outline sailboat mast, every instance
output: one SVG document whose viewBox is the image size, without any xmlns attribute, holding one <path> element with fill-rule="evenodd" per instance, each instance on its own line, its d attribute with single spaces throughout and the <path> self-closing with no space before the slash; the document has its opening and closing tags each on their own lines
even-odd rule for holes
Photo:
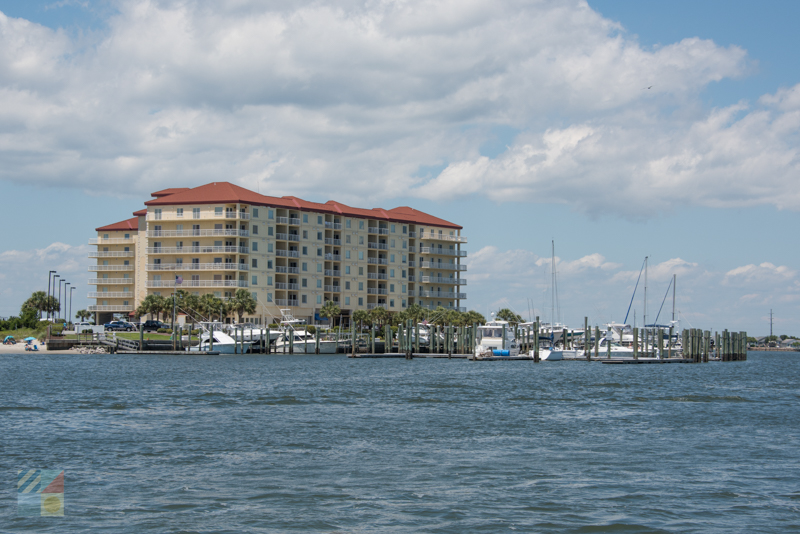
<svg viewBox="0 0 800 534">
<path fill-rule="evenodd" d="M 673 293 L 672 320 L 674 323 L 675 317 L 675 298 L 676 288 L 675 290 L 676 284 L 676 274 L 673 274 Z"/>
<path fill-rule="evenodd" d="M 554 239 L 551 242 L 551 330 L 554 326 L 556 321 L 555 320 L 555 268 L 554 245 Z"/>
<path fill-rule="evenodd" d="M 646 329 L 647 323 L 646 319 L 647 315 L 647 268 L 648 256 L 646 256 L 645 259 L 644 287 L 644 300 L 643 321 L 643 325 Z"/>
</svg>

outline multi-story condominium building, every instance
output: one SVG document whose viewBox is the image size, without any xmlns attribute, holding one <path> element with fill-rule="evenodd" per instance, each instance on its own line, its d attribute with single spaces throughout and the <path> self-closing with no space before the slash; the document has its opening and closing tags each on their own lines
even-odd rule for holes
<svg viewBox="0 0 800 534">
<path fill-rule="evenodd" d="M 89 254 L 98 261 L 89 270 L 97 274 L 89 282 L 98 288 L 88 296 L 98 302 L 88 310 L 98 312 L 98 321 L 103 321 L 118 313 L 131 314 L 148 294 L 170 295 L 178 288 L 199 295 L 210 293 L 223 299 L 232 297 L 238 288 L 246 288 L 259 303 L 256 312 L 245 321 L 261 324 L 280 318 L 280 309 L 291 308 L 294 316 L 314 322 L 320 309 L 328 300 L 338 304 L 347 318 L 356 310 L 383 307 L 390 312 L 400 312 L 414 302 L 432 310 L 440 306 L 464 311 L 462 287 L 467 283 L 460 275 L 465 272 L 462 227 L 406 206 L 389 210 L 353 208 L 334 201 L 315 203 L 292 197 L 268 197 L 223 181 L 192 188 L 175 188 L 156 192 L 143 210 L 135 212 L 132 219 L 97 228 L 98 236 L 90 241 L 98 250 Z"/>
</svg>

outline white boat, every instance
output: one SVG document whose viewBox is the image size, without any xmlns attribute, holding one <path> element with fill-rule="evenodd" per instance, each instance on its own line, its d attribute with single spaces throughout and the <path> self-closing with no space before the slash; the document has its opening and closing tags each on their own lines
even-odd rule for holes
<svg viewBox="0 0 800 534">
<path fill-rule="evenodd" d="M 189 352 L 197 352 L 216 351 L 222 354 L 235 354 L 241 352 L 247 352 L 252 344 L 248 341 L 238 342 L 223 331 L 214 329 L 216 330 L 204 330 L 200 337 L 200 341 L 199 345 L 188 348 Z M 210 342 L 213 331 L 213 344 Z"/>
<path fill-rule="evenodd" d="M 476 346 L 473 357 L 477 360 L 490 357 L 516 357 L 520 355 L 519 347 L 514 336 L 514 329 L 507 321 L 497 320 L 492 320 L 483 325 L 478 327 L 476 335 Z"/>
<path fill-rule="evenodd" d="M 297 329 L 289 328 L 281 334 L 275 343 L 275 349 L 276 353 L 289 353 L 290 348 L 294 354 L 315 354 L 316 346 L 316 338 L 314 334 L 309 333 L 304 329 Z M 337 352 L 338 344 L 336 340 L 326 340 L 320 339 L 319 344 L 320 354 L 334 354 Z"/>
</svg>

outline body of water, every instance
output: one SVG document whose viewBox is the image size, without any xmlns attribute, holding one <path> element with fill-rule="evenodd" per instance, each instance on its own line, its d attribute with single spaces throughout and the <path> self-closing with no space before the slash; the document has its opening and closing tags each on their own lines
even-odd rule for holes
<svg viewBox="0 0 800 534">
<path fill-rule="evenodd" d="M 750 353 L 748 361 L 686 365 L 608 365 L 580 362 L 470 362 L 462 360 L 355 360 L 340 356 L 243 356 L 63 355 L 26 353 L 0 356 L 0 461 L 6 489 L 0 501 L 0 532 L 230 532 L 577 532 L 800 532 L 800 356 L 794 353 Z M 65 517 L 17 517 L 16 470 L 28 468 L 65 469 Z"/>
</svg>

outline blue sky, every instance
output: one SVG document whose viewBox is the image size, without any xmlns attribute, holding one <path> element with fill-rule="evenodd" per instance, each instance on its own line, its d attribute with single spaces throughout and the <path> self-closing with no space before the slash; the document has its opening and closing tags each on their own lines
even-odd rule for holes
<svg viewBox="0 0 800 534">
<path fill-rule="evenodd" d="M 673 271 L 678 273 L 678 305 L 688 326 L 766 332 L 770 307 L 776 311 L 776 331 L 800 334 L 798 253 L 789 236 L 798 225 L 796 96 L 798 36 L 792 25 L 800 13 L 798 3 L 612 1 L 520 3 L 433 4 L 375 11 L 351 2 L 305 4 L 268 10 L 260 2 L 244 1 L 226 10 L 211 2 L 120 2 L 0 2 L 5 53 L 0 63 L 0 182 L 8 202 L 0 217 L 5 228 L 17 228 L 0 243 L 0 317 L 16 313 L 22 300 L 45 281 L 49 263 L 66 270 L 78 287 L 72 309 L 88 305 L 87 241 L 94 227 L 127 218 L 157 189 L 226 180 L 269 194 L 295 195 L 315 201 L 338 200 L 361 207 L 410 205 L 463 225 L 469 240 L 468 305 L 484 313 L 505 305 L 527 313 L 528 298 L 547 316 L 550 241 L 556 240 L 563 318 L 572 323 L 623 319 L 643 256 L 651 256 L 651 292 L 660 301 Z"/>
</svg>

